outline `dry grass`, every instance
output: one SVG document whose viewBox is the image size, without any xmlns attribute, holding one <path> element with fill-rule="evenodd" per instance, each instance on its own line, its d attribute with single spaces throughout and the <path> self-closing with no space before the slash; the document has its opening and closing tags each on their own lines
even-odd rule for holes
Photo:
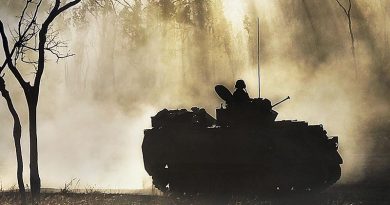
<svg viewBox="0 0 390 205">
<path fill-rule="evenodd" d="M 146 195 L 128 194 L 112 194 L 92 192 L 88 193 L 59 192 L 57 193 L 43 193 L 41 196 L 41 205 L 129 205 L 214 205 L 220 204 L 229 205 L 314 205 L 390 205 L 389 186 L 379 187 L 363 187 L 340 186 L 332 188 L 321 194 L 303 195 L 296 195 L 282 198 L 264 199 L 257 197 L 230 196 L 228 197 L 207 197 L 203 196 L 189 197 L 171 197 Z M 19 196 L 17 192 L 13 191 L 0 192 L 0 205 L 18 204 L 19 200 Z"/>
<path fill-rule="evenodd" d="M 43 205 L 99 205 L 126 204 L 133 205 L 140 205 L 149 204 L 153 205 L 164 204 L 169 204 L 164 202 L 163 203 L 164 199 L 159 197 L 153 196 L 148 196 L 125 194 L 115 194 L 93 193 L 84 194 L 76 193 L 41 193 L 41 199 L 40 204 Z M 11 205 L 18 204 L 19 200 L 19 196 L 17 192 L 4 192 L 0 194 L 0 205 Z"/>
</svg>

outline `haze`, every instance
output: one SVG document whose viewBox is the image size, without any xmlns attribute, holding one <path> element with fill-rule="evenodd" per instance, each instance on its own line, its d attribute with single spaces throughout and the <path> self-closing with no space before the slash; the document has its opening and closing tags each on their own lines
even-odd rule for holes
<svg viewBox="0 0 390 205">
<path fill-rule="evenodd" d="M 389 145 L 389 115 L 390 61 L 388 13 L 390 0 L 353 0 L 352 15 L 352 24 L 356 46 L 356 67 L 351 52 L 351 44 L 347 18 L 335 0 L 298 1 L 292 0 L 254 1 L 205 1 L 191 0 L 190 18 L 180 15 L 186 13 L 184 6 L 170 7 L 169 3 L 149 6 L 149 1 L 129 1 L 133 6 L 142 3 L 140 13 L 123 10 L 123 5 L 117 4 L 113 11 L 104 0 L 101 7 L 87 0 L 55 21 L 56 25 L 74 56 L 56 63 L 54 57 L 49 57 L 43 81 L 38 111 L 39 161 L 42 187 L 59 188 L 74 178 L 80 179 L 80 188 L 89 187 L 107 189 L 137 189 L 151 187 L 151 180 L 143 169 L 141 146 L 144 129 L 151 127 L 149 118 L 162 108 L 175 109 L 179 108 L 204 107 L 210 114 L 215 115 L 215 110 L 222 102 L 213 91 L 216 84 L 224 84 L 232 90 L 236 79 L 245 79 L 251 97 L 257 97 L 256 16 L 260 18 L 261 97 L 269 98 L 274 103 L 289 95 L 292 99 L 275 108 L 279 113 L 278 120 L 290 119 L 306 121 L 312 124 L 322 124 L 330 136 L 339 136 L 340 152 L 344 160 L 341 183 L 354 183 L 370 179 L 369 171 L 378 174 L 389 172 L 388 157 L 383 148 Z M 3 187 L 10 187 L 16 183 L 16 163 L 12 135 L 12 119 L 4 101 L 0 99 L 0 180 Z M 11 75 L 7 72 L 8 87 L 23 119 L 24 126 L 23 135 L 24 159 L 28 160 L 28 140 L 26 108 L 22 91 Z M 11 28 L 16 26 L 23 1 L 0 0 L 0 19 Z M 28 181 L 28 161 L 26 161 L 25 181 Z M 23 73 L 26 77 L 34 73 L 26 68 Z M 0 61 L 5 60 L 1 48 Z M 372 164 L 373 156 L 380 161 Z"/>
</svg>

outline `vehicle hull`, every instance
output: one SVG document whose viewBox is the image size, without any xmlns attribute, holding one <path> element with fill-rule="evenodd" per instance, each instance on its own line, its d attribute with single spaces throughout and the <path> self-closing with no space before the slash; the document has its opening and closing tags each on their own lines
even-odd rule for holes
<svg viewBox="0 0 390 205">
<path fill-rule="evenodd" d="M 145 169 L 153 178 L 154 185 L 161 190 L 182 193 L 276 193 L 310 191 L 322 190 L 336 182 L 340 177 L 342 160 L 337 151 L 337 136 L 331 139 L 326 135 L 326 131 L 319 125 L 309 125 L 305 122 L 291 121 L 277 121 L 267 126 L 255 126 L 251 125 L 235 127 L 223 126 L 206 127 L 190 125 L 156 127 L 145 131 L 145 135 L 142 147 Z"/>
</svg>

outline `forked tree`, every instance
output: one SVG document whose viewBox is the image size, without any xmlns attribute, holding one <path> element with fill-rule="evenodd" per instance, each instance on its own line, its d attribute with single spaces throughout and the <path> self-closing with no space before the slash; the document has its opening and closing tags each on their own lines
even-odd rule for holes
<svg viewBox="0 0 390 205">
<path fill-rule="evenodd" d="M 355 53 L 355 39 L 354 34 L 352 29 L 352 25 L 351 14 L 352 4 L 351 0 L 348 0 L 349 6 L 348 4 L 348 9 L 338 0 L 336 0 L 336 1 L 343 11 L 347 18 L 348 22 L 349 34 L 350 34 L 351 42 L 351 50 L 353 58 L 355 69 L 355 74 L 357 77 L 357 65 Z"/>
<path fill-rule="evenodd" d="M 72 54 L 62 52 L 67 43 L 58 39 L 59 35 L 58 31 L 53 31 L 52 24 L 56 17 L 68 9 L 80 2 L 82 0 L 74 0 L 62 4 L 60 0 L 55 0 L 50 8 L 49 12 L 43 19 L 42 23 L 38 23 L 37 16 L 45 12 L 40 12 L 42 0 L 27 0 L 21 13 L 17 27 L 10 31 L 13 41 L 11 46 L 2 21 L 0 19 L 0 32 L 2 40 L 2 44 L 5 56 L 5 60 L 1 68 L 0 74 L 4 69 L 7 66 L 12 74 L 16 79 L 23 90 L 28 107 L 29 121 L 30 147 L 30 183 L 32 199 L 32 203 L 38 203 L 40 193 L 41 183 L 38 166 L 37 126 L 37 108 L 42 77 L 45 69 L 46 52 L 53 54 L 57 59 L 65 58 L 71 56 Z M 18 64 L 25 64 L 30 65 L 34 69 L 35 75 L 32 82 L 26 81 L 22 75 L 20 65 Z M 30 59 L 35 55 L 30 53 L 36 53 L 36 58 Z M 14 112 L 10 108 L 11 113 Z"/>
</svg>

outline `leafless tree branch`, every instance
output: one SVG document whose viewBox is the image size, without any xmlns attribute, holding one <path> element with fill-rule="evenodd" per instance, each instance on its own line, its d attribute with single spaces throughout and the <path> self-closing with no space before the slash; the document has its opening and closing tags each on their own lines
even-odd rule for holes
<svg viewBox="0 0 390 205">
<path fill-rule="evenodd" d="M 354 62 L 355 70 L 355 74 L 357 77 L 357 65 L 355 51 L 355 40 L 354 35 L 352 29 L 352 25 L 351 12 L 352 4 L 351 0 L 348 0 L 349 3 L 348 10 L 341 4 L 339 0 L 336 0 L 336 1 L 340 7 L 341 7 L 345 14 L 348 20 L 348 24 L 349 32 L 351 40 L 351 50 Z"/>
<path fill-rule="evenodd" d="M 12 66 L 10 66 L 15 68 L 10 71 L 15 70 L 12 72 L 17 72 L 15 65 L 13 65 L 12 60 L 12 56 L 13 56 L 16 49 L 21 45 L 23 41 L 29 40 L 33 35 L 29 35 L 30 29 L 33 25 L 36 25 L 36 19 L 39 7 L 40 7 L 42 0 L 39 0 L 36 4 L 36 6 L 33 14 L 31 19 L 30 19 L 29 23 L 27 23 L 24 31 L 22 31 L 22 23 L 24 20 L 24 16 L 27 9 L 32 0 L 28 0 L 24 8 L 20 17 L 20 20 L 18 24 L 18 35 L 19 37 L 14 39 L 15 43 L 11 51 L 9 51 L 8 42 L 8 40 L 5 33 L 3 24 L 0 20 L 0 31 L 2 36 L 3 44 L 3 48 L 8 50 L 8 54 L 7 52 L 5 52 L 6 55 L 6 59 L 0 68 L 0 74 L 8 63 L 12 64 Z M 20 74 L 15 76 L 18 80 L 20 84 L 25 84 L 21 82 L 24 81 Z M 21 77 L 16 77 L 16 76 L 20 76 Z M 12 36 L 12 31 L 11 34 Z M 25 37 L 28 36 L 27 38 Z M 7 55 L 9 56 L 8 58 Z M 7 62 L 10 61 L 12 62 Z"/>
<path fill-rule="evenodd" d="M 344 11 L 347 16 L 348 14 L 348 13 L 345 7 L 341 4 L 339 0 L 336 0 L 336 1 L 343 10 Z"/>
<path fill-rule="evenodd" d="M 0 32 L 2 39 L 4 52 L 6 57 L 5 63 L 9 64 L 8 65 L 8 66 L 15 77 L 21 85 L 22 87 L 26 87 L 26 83 L 25 81 L 18 70 L 12 62 L 12 57 L 11 53 L 9 49 L 9 43 L 5 33 L 3 24 L 0 20 Z M 1 72 L 6 67 L 4 66 L 0 71 Z M 13 51 L 16 47 L 16 45 L 15 45 Z"/>
<path fill-rule="evenodd" d="M 46 35 L 48 31 L 50 25 L 55 18 L 64 11 L 80 2 L 82 0 L 77 0 L 71 1 L 64 5 L 64 6 L 60 7 L 61 2 L 60 0 L 56 0 L 54 6 L 49 14 L 49 15 L 43 23 L 41 28 L 39 32 L 39 43 L 38 47 L 39 51 L 38 58 L 38 67 L 36 77 L 34 81 L 34 86 L 36 86 L 38 90 L 39 89 L 40 83 L 44 69 L 45 57 L 45 52 L 44 54 L 45 49 L 46 41 L 47 40 Z"/>
</svg>

